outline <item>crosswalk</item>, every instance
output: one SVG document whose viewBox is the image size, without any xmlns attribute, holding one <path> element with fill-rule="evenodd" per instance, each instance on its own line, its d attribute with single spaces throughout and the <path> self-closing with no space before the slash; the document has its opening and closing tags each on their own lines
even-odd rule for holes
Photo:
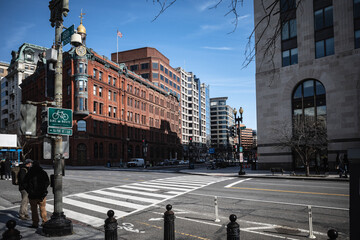
<svg viewBox="0 0 360 240">
<path fill-rule="evenodd" d="M 134 183 L 123 185 L 82 193 L 75 194 L 63 197 L 63 210 L 66 217 L 95 227 L 99 227 L 103 225 L 108 210 L 114 210 L 116 218 L 121 218 L 140 211 L 165 201 L 187 193 L 227 179 L 228 178 L 222 178 L 207 176 L 180 176 L 146 181 L 139 183 Z M 47 211 L 52 213 L 54 208 L 53 201 L 48 201 L 46 206 Z"/>
</svg>

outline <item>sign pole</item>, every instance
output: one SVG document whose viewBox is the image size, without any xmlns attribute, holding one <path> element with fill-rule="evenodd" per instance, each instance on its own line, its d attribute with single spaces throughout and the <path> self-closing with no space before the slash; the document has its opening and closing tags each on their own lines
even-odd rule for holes
<svg viewBox="0 0 360 240">
<path fill-rule="evenodd" d="M 73 229 L 72 222 L 66 218 L 63 212 L 62 175 L 62 139 L 61 135 L 56 135 L 54 142 L 54 180 L 53 184 L 54 202 L 54 212 L 49 221 L 44 224 L 43 231 L 47 236 L 63 236 L 73 234 Z M 58 52 L 55 74 L 55 89 L 54 93 L 56 106 L 60 108 L 62 107 L 62 72 L 63 68 L 62 63 L 62 50 L 61 35 L 63 28 L 63 16 L 66 17 L 69 10 L 69 0 L 52 0 L 49 2 L 49 6 L 51 13 L 50 21 L 53 28 L 55 26 L 55 46 Z"/>
</svg>

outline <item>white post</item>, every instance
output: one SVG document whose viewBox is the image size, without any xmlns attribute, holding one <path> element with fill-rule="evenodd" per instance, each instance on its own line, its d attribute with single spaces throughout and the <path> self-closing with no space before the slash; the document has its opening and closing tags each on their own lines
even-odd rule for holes
<svg viewBox="0 0 360 240">
<path fill-rule="evenodd" d="M 311 205 L 308 205 L 308 209 L 309 223 L 309 233 L 308 238 L 313 239 L 317 238 L 316 237 L 316 236 L 313 235 L 313 231 L 312 220 L 312 212 Z"/>
<path fill-rule="evenodd" d="M 218 214 L 218 207 L 217 196 L 214 197 L 215 209 L 215 222 L 220 222 L 220 220 Z"/>
</svg>

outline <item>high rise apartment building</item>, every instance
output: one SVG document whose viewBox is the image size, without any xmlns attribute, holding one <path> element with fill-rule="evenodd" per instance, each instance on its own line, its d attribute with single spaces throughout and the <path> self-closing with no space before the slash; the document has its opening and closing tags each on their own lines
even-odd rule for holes
<svg viewBox="0 0 360 240">
<path fill-rule="evenodd" d="M 12 51 L 11 53 L 12 57 L 10 65 L 8 69 L 7 75 L 1 79 L 1 128 L 6 130 L 9 133 L 16 133 L 19 127 L 21 98 L 21 90 L 20 85 L 24 79 L 34 73 L 40 55 L 47 50 L 47 48 L 31 44 L 25 43 L 19 47 L 18 51 Z"/>
<path fill-rule="evenodd" d="M 191 136 L 193 142 L 202 145 L 200 146 L 205 146 L 207 142 L 207 118 L 209 115 L 209 104 L 206 102 L 209 98 L 209 87 L 203 83 L 201 83 L 199 78 L 191 72 L 187 72 L 182 68 L 180 67 L 176 69 L 179 73 L 181 77 L 181 95 L 182 129 L 182 144 L 188 144 Z"/>
<path fill-rule="evenodd" d="M 255 33 L 255 41 L 259 43 L 256 48 L 256 84 L 257 108 L 258 166 L 262 169 L 268 169 L 272 166 L 280 166 L 287 169 L 296 169 L 304 167 L 297 154 L 288 148 L 279 148 L 278 137 L 274 127 L 282 128 L 287 125 L 292 125 L 294 118 L 300 119 L 311 118 L 322 122 L 326 126 L 328 139 L 327 150 L 312 157 L 321 161 L 313 161 L 312 164 L 320 164 L 328 158 L 330 169 L 334 169 L 336 154 L 345 154 L 350 148 L 360 148 L 360 87 L 360 0 L 354 0 L 339 1 L 335 0 L 282 0 L 278 2 L 274 11 L 276 15 L 271 14 L 270 22 L 260 22 L 267 13 L 263 12 L 275 1 L 254 0 L 255 26 L 258 26 Z M 269 37 L 273 39 L 274 30 L 280 22 L 281 32 L 275 43 L 272 54 L 264 56 L 264 52 L 267 46 Z"/>
</svg>

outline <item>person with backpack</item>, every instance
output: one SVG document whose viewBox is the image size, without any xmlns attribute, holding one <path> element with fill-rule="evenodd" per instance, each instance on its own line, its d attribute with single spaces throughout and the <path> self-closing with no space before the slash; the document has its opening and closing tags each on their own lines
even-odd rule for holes
<svg viewBox="0 0 360 240">
<path fill-rule="evenodd" d="M 32 223 L 31 228 L 39 228 L 39 222 L 38 205 L 40 210 L 40 215 L 42 219 L 42 226 L 47 221 L 46 202 L 46 197 L 48 193 L 47 189 L 50 183 L 48 175 L 43 169 L 40 165 L 38 161 L 33 161 L 33 165 L 28 172 L 25 177 L 23 182 L 25 190 L 27 191 L 32 213 Z"/>
<path fill-rule="evenodd" d="M 21 194 L 21 203 L 19 213 L 19 218 L 22 220 L 27 220 L 29 219 L 28 212 L 28 207 L 29 201 L 28 194 L 24 187 L 24 179 L 29 170 L 32 165 L 33 161 L 30 159 L 26 159 L 24 163 L 25 164 L 20 165 L 20 169 L 17 176 L 18 180 L 19 190 Z"/>
</svg>

